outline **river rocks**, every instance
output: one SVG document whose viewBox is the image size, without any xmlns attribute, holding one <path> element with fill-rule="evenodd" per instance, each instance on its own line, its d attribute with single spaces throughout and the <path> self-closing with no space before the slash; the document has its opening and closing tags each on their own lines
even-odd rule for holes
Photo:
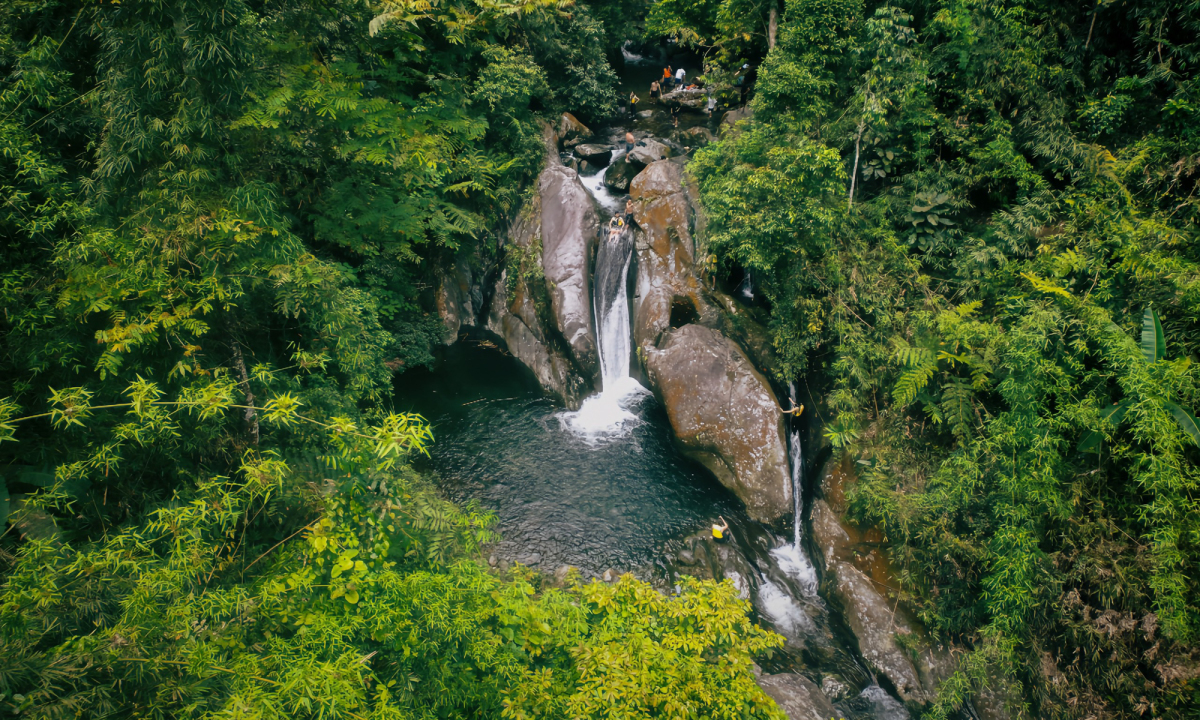
<svg viewBox="0 0 1200 720">
<path fill-rule="evenodd" d="M 790 720 L 827 720 L 844 717 L 816 685 L 806 678 L 797 674 L 762 675 L 756 681 L 768 696 L 774 699 Z"/>
<path fill-rule="evenodd" d="M 663 402 L 674 431 L 686 453 L 709 468 L 719 480 L 742 500 L 752 518 L 769 523 L 791 512 L 792 497 L 781 412 L 767 382 L 736 345 L 716 331 L 697 325 L 687 325 L 668 333 L 660 348 L 649 350 L 646 365 L 650 380 Z"/>
<path fill-rule="evenodd" d="M 632 181 L 640 172 L 641 168 L 633 164 L 626 155 L 622 155 L 608 166 L 604 179 L 605 186 L 612 190 L 622 193 L 628 192 Z"/>
<path fill-rule="evenodd" d="M 565 145 L 569 147 L 576 145 L 585 140 L 592 137 L 593 134 L 591 130 L 570 113 L 564 113 L 561 117 L 557 129 L 557 133 L 561 142 Z"/>
<path fill-rule="evenodd" d="M 639 167 L 645 167 L 656 161 L 670 157 L 672 153 L 668 146 L 656 140 L 647 138 L 639 141 L 627 155 L 630 163 Z"/>
<path fill-rule="evenodd" d="M 585 377 L 593 378 L 598 370 L 598 357 L 593 325 L 591 296 L 589 284 L 589 262 L 598 227 L 598 222 L 592 198 L 580 181 L 577 173 L 560 166 L 547 168 L 539 179 L 539 193 L 541 204 L 542 267 L 557 327 L 570 347 L 575 360 Z"/>
<path fill-rule="evenodd" d="M 598 167 L 602 167 L 608 164 L 612 160 L 613 149 L 608 146 L 593 144 L 581 144 L 574 147 L 574 152 L 580 158 Z"/>
</svg>

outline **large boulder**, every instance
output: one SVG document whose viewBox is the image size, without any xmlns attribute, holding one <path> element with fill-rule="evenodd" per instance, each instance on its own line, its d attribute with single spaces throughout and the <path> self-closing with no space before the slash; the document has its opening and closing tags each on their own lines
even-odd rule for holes
<svg viewBox="0 0 1200 720">
<path fill-rule="evenodd" d="M 557 129 L 557 133 L 559 140 L 569 147 L 576 145 L 592 137 L 593 132 L 573 115 L 569 113 L 564 113 L 561 117 Z"/>
<path fill-rule="evenodd" d="M 610 164 L 605 172 L 604 183 L 609 189 L 622 193 L 629 192 L 632 180 L 641 172 L 641 167 L 631 163 L 627 155 L 622 155 Z"/>
<path fill-rule="evenodd" d="M 654 162 L 670 157 L 672 153 L 671 149 L 665 144 L 653 139 L 647 138 L 639 141 L 627 155 L 629 162 L 639 168 L 647 166 Z"/>
<path fill-rule="evenodd" d="M 574 153 L 580 158 L 598 167 L 602 167 L 608 164 L 612 160 L 613 150 L 610 146 L 593 144 L 579 144 L 574 149 Z"/>
<path fill-rule="evenodd" d="M 675 194 L 682 191 L 682 169 L 677 163 L 657 161 L 652 163 L 642 172 L 637 175 L 631 184 L 630 189 L 631 197 L 637 200 L 650 200 Z"/>
<path fill-rule="evenodd" d="M 790 720 L 827 720 L 844 717 L 833 705 L 821 690 L 812 682 L 799 674 L 785 673 L 758 677 L 757 682 L 766 694 L 774 699 Z"/>
<path fill-rule="evenodd" d="M 635 344 L 645 350 L 657 344 L 662 333 L 670 327 L 673 310 L 678 325 L 713 316 L 694 270 L 693 243 L 690 231 L 692 211 L 681 181 L 682 171 L 678 164 L 669 160 L 654 162 L 631 183 L 630 194 L 634 202 L 634 219 L 639 229 L 637 273 L 633 326 Z"/>
<path fill-rule="evenodd" d="M 671 425 L 686 454 L 708 467 L 717 478 L 741 499 L 753 519 L 769 523 L 792 511 L 792 496 L 781 411 L 766 379 L 755 369 L 737 345 L 711 328 L 690 324 L 667 332 L 661 346 L 647 352 L 646 365 L 649 379 L 666 408 Z"/>
<path fill-rule="evenodd" d="M 753 117 L 753 111 L 748 105 L 742 107 L 733 109 L 726 112 L 722 117 L 720 123 L 724 127 L 733 127 L 743 120 L 749 119 Z"/>
<path fill-rule="evenodd" d="M 589 283 L 589 263 L 599 224 L 593 199 L 581 182 L 577 173 L 560 165 L 545 169 L 538 180 L 541 211 L 542 266 L 557 327 L 569 346 L 576 362 L 585 377 L 595 377 L 599 368 L 592 313 L 591 293 Z"/>
<path fill-rule="evenodd" d="M 662 104 L 669 106 L 674 106 L 696 110 L 702 110 L 706 106 L 708 99 L 708 94 L 707 90 L 701 88 L 690 90 L 681 88 L 664 94 L 661 99 Z"/>
</svg>

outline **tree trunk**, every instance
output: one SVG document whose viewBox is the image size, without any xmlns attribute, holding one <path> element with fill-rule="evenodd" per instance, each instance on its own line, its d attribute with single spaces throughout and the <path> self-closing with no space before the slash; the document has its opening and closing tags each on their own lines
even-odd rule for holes
<svg viewBox="0 0 1200 720">
<path fill-rule="evenodd" d="M 235 369 L 238 373 L 240 384 L 243 390 L 247 407 L 244 418 L 248 425 L 256 447 L 258 446 L 260 434 L 255 404 L 255 398 L 251 390 L 247 370 L 241 349 L 241 343 L 235 339 L 230 344 L 233 353 Z"/>
<path fill-rule="evenodd" d="M 776 4 L 772 4 L 769 12 L 768 29 L 768 50 L 775 48 L 778 28 L 778 9 Z"/>
<path fill-rule="evenodd" d="M 860 120 L 857 133 L 855 147 L 855 156 L 852 175 L 852 179 L 849 193 L 848 208 L 852 208 L 854 195 L 856 187 L 857 171 L 859 163 L 861 139 L 865 129 L 865 120 Z"/>
</svg>

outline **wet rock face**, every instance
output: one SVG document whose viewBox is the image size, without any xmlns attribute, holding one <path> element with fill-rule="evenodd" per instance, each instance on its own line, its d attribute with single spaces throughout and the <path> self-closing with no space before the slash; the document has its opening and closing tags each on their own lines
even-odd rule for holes
<svg viewBox="0 0 1200 720">
<path fill-rule="evenodd" d="M 873 528 L 862 529 L 844 519 L 846 509 L 843 486 L 853 474 L 853 467 L 847 460 L 829 462 L 822 474 L 821 490 L 823 496 L 814 502 L 811 515 L 812 537 L 820 551 L 825 570 L 826 586 L 844 610 L 847 623 L 858 639 L 860 653 L 874 671 L 887 678 L 903 701 L 923 703 L 935 698 L 937 685 L 954 671 L 955 664 L 947 648 L 933 644 L 917 617 L 906 607 L 888 595 L 901 585 L 882 545 L 882 534 Z M 907 637 L 905 650 L 897 641 L 898 636 Z"/>
<path fill-rule="evenodd" d="M 752 518 L 769 523 L 788 514 L 792 508 L 791 487 L 780 411 L 768 384 L 736 345 L 715 330 L 697 325 L 687 325 L 667 333 L 659 348 L 647 352 L 646 368 L 651 382 L 663 402 L 675 434 L 686 453 L 709 468 L 719 480 L 742 500 Z"/>
<path fill-rule="evenodd" d="M 606 165 L 611 161 L 613 150 L 610 146 L 591 144 L 579 144 L 574 149 L 575 154 L 580 158 L 598 167 L 602 167 Z"/>
<path fill-rule="evenodd" d="M 473 281 L 473 274 L 469 263 L 463 258 L 458 258 L 451 268 L 442 271 L 435 300 L 438 313 L 444 328 L 442 342 L 448 345 L 455 342 L 463 326 L 474 325 L 483 300 L 479 286 Z"/>
<path fill-rule="evenodd" d="M 650 200 L 682 192 L 682 169 L 678 164 L 671 162 L 656 161 L 647 166 L 645 170 L 638 174 L 630 184 L 630 197 L 637 200 Z"/>
<path fill-rule="evenodd" d="M 628 192 L 632 181 L 642 169 L 631 163 L 626 155 L 623 155 L 610 164 L 604 178 L 604 184 L 611 190 L 621 193 Z"/>
<path fill-rule="evenodd" d="M 767 695 L 774 699 L 790 720 L 825 720 L 844 717 L 817 686 L 805 677 L 797 674 L 778 674 L 774 675 L 764 675 L 758 678 L 757 682 Z"/>
<path fill-rule="evenodd" d="M 928 699 L 914 665 L 896 642 L 896 633 L 912 634 L 913 630 L 894 619 L 893 607 L 875 589 L 866 575 L 848 563 L 838 563 L 834 569 L 837 597 L 843 601 L 847 623 L 858 639 L 860 652 L 870 667 L 890 680 L 900 698 L 906 701 L 924 702 Z"/>
<path fill-rule="evenodd" d="M 645 167 L 654 162 L 670 157 L 672 153 L 671 149 L 665 144 L 653 139 L 647 138 L 639 141 L 627 155 L 629 162 L 638 167 Z"/>
<path fill-rule="evenodd" d="M 594 377 L 598 371 L 598 356 L 593 325 L 591 296 L 589 284 L 589 261 L 599 225 L 592 198 L 580 181 L 577 173 L 564 166 L 546 168 L 538 180 L 541 209 L 542 267 L 557 327 L 570 347 L 575 360 L 585 377 Z"/>
</svg>

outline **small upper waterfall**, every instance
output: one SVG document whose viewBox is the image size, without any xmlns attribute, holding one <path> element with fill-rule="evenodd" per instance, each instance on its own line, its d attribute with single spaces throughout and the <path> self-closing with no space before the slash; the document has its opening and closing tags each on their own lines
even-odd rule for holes
<svg viewBox="0 0 1200 720">
<path fill-rule="evenodd" d="M 597 255 L 593 283 L 593 307 L 601 370 L 601 392 L 586 399 L 578 411 L 563 413 L 561 417 L 567 426 L 588 442 L 595 443 L 622 436 L 638 418 L 629 408 L 648 392 L 629 374 L 632 343 L 627 283 L 634 247 L 633 233 L 629 224 L 616 227 L 608 226 L 603 230 Z"/>
<path fill-rule="evenodd" d="M 754 299 L 754 289 L 752 273 L 748 268 L 746 270 L 742 281 L 737 289 L 738 294 L 749 301 Z"/>
</svg>

